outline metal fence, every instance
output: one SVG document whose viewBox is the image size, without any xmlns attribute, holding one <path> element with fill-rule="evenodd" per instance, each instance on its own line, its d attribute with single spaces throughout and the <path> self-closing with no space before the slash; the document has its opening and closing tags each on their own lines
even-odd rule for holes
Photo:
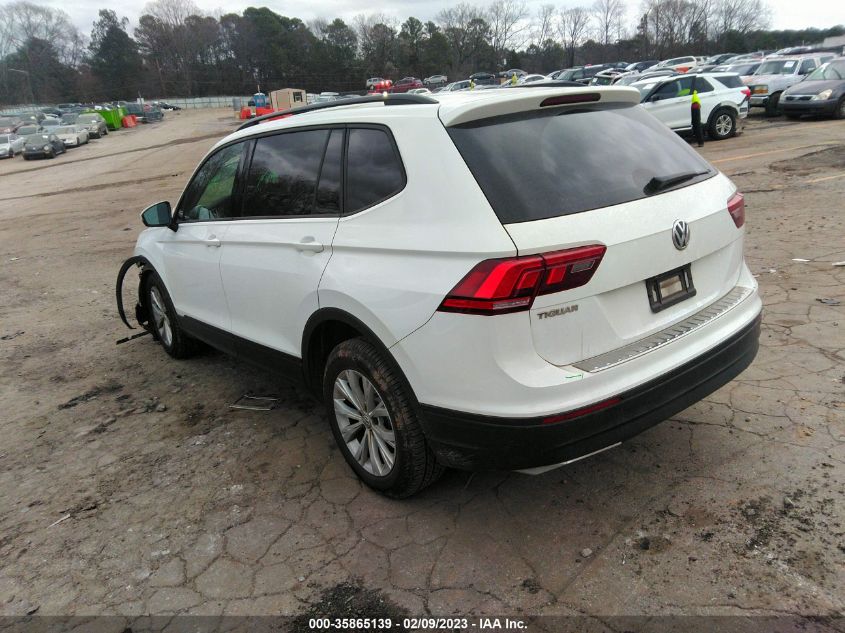
<svg viewBox="0 0 845 633">
<path fill-rule="evenodd" d="M 185 109 L 228 108 L 238 111 L 243 107 L 246 107 L 252 96 L 230 96 L 193 97 L 189 98 L 177 97 L 156 100 Z M 48 107 L 52 107 L 56 104 L 19 104 L 0 107 L 0 115 L 38 110 Z"/>
</svg>

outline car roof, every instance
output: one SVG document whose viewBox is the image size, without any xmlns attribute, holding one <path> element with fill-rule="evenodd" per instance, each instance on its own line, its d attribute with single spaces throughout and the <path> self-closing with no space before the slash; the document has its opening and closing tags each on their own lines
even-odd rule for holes
<svg viewBox="0 0 845 633">
<path fill-rule="evenodd" d="M 438 117 L 444 125 L 450 126 L 474 120 L 539 108 L 544 99 L 557 96 L 582 94 L 599 95 L 599 101 L 637 104 L 640 100 L 639 92 L 632 88 L 619 86 L 544 87 L 504 90 L 487 90 L 435 93 L 423 96 L 427 101 L 405 104 L 399 107 L 378 101 L 340 103 L 332 107 L 303 112 L 279 119 L 272 119 L 234 132 L 217 143 L 215 148 L 228 142 L 276 131 L 316 125 L 328 125 L 340 123 L 378 123 L 400 118 L 415 118 Z"/>
</svg>

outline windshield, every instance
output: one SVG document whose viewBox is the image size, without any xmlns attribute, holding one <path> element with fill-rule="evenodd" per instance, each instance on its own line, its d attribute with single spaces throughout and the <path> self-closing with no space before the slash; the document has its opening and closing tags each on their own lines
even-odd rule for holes
<svg viewBox="0 0 845 633">
<path fill-rule="evenodd" d="M 8 135 L 0 135 L 0 144 L 7 144 L 9 143 L 9 139 Z"/>
<path fill-rule="evenodd" d="M 686 172 L 701 174 L 685 183 L 690 185 L 716 173 L 688 144 L 642 108 L 631 104 L 612 104 L 565 108 L 549 108 L 484 119 L 449 128 L 449 134 L 501 222 L 505 224 L 551 218 L 610 206 L 647 197 L 646 185 L 656 176 Z"/>
<path fill-rule="evenodd" d="M 845 60 L 838 60 L 824 64 L 812 72 L 807 78 L 807 80 L 845 80 Z"/>
<path fill-rule="evenodd" d="M 98 122 L 99 118 L 99 115 L 89 114 L 80 115 L 77 120 L 82 123 L 91 123 Z"/>
<path fill-rule="evenodd" d="M 62 126 L 64 127 L 59 127 L 55 129 L 55 133 L 58 134 L 74 134 L 76 131 L 74 127 L 66 126 Z"/>
<path fill-rule="evenodd" d="M 755 74 L 758 75 L 785 74 L 793 74 L 793 73 L 797 65 L 797 60 L 771 60 L 762 63 Z"/>
<path fill-rule="evenodd" d="M 18 133 L 21 135 L 26 135 L 33 134 L 37 131 L 37 126 L 24 126 L 20 128 L 19 127 Z"/>
<path fill-rule="evenodd" d="M 39 143 L 49 141 L 49 136 L 45 134 L 31 134 L 26 137 L 26 143 Z"/>
</svg>

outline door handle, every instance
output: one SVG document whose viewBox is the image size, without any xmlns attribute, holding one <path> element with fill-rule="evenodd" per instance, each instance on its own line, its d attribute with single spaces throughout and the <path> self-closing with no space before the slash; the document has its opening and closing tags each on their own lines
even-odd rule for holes
<svg viewBox="0 0 845 633">
<path fill-rule="evenodd" d="M 297 250 L 307 252 L 312 252 L 317 253 L 322 252 L 324 248 L 323 244 L 318 242 L 311 236 L 307 236 L 300 241 L 296 245 Z"/>
<path fill-rule="evenodd" d="M 214 235 L 212 235 L 205 239 L 205 243 L 207 247 L 215 247 L 219 248 L 221 245 L 221 241 Z"/>
</svg>

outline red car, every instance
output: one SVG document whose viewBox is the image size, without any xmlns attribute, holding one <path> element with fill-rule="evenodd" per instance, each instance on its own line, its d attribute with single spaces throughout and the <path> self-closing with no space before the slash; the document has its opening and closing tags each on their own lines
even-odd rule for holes
<svg viewBox="0 0 845 633">
<path fill-rule="evenodd" d="M 405 77 L 395 83 L 392 89 L 392 93 L 405 93 L 412 89 L 425 87 L 423 83 L 420 79 L 413 77 Z"/>
</svg>

